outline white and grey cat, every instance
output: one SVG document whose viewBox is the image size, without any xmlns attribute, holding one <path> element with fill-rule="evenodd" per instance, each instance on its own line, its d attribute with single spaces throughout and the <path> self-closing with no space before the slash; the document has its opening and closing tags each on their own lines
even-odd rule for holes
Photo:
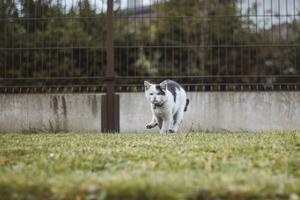
<svg viewBox="0 0 300 200">
<path fill-rule="evenodd" d="M 152 121 L 145 126 L 149 129 L 153 128 L 157 126 L 160 128 L 160 132 L 161 134 L 169 132 L 177 132 L 180 125 L 183 119 L 184 113 L 187 109 L 189 103 L 189 99 L 188 99 L 185 91 L 182 86 L 180 86 L 177 82 L 170 80 L 166 80 L 159 84 L 152 84 L 146 81 L 144 82 L 146 99 L 151 103 Z"/>
</svg>

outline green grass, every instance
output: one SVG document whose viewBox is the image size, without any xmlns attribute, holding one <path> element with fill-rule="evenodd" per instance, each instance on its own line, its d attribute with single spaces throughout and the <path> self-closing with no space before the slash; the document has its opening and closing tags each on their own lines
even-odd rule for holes
<svg viewBox="0 0 300 200">
<path fill-rule="evenodd" d="M 6 134 L 0 135 L 0 199 L 140 199 L 286 199 L 297 200 L 300 196 L 300 133 L 292 132 L 278 132 L 274 133 L 252 133 L 230 134 L 197 133 L 188 135 L 173 135 L 161 136 L 157 134 L 116 134 L 112 135 L 96 134 Z"/>
</svg>

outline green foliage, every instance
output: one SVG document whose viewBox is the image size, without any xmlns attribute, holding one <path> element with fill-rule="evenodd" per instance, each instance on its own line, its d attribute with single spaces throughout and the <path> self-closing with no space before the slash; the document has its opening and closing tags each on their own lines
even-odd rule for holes
<svg viewBox="0 0 300 200">
<path fill-rule="evenodd" d="M 104 44 L 103 35 L 105 22 L 103 13 L 97 14 L 92 8 L 88 0 L 81 1 L 66 13 L 60 4 L 55 4 L 51 1 L 46 1 L 42 0 L 36 1 L 30 0 L 28 1 L 21 1 L 17 2 L 22 9 L 18 15 L 16 5 L 9 1 L 0 1 L 0 9 L 1 23 L 3 23 L 2 30 L 0 33 L 0 43 L 3 48 L 0 52 L 1 66 L 2 77 L 57 77 L 101 75 L 104 64 L 101 54 L 104 54 Z"/>
<path fill-rule="evenodd" d="M 246 16 L 241 16 L 238 0 L 188 0 L 168 0 L 151 6 L 147 14 L 135 14 L 134 10 L 124 10 L 120 9 L 115 11 L 114 31 L 115 53 L 115 67 L 117 76 L 169 76 L 173 75 L 222 76 L 228 76 L 232 75 L 245 76 L 235 81 L 242 83 L 267 81 L 263 79 L 250 79 L 250 75 L 299 75 L 298 47 L 283 46 L 289 44 L 299 44 L 299 21 L 295 18 L 287 23 L 276 29 L 276 24 L 272 27 L 260 27 L 256 25 L 264 23 L 265 18 L 254 19 Z M 49 0 L 24 0 L 16 1 L 7 0 L 0 3 L 0 77 L 75 77 L 79 76 L 83 77 L 102 76 L 106 62 L 106 12 L 97 12 L 89 0 L 85 0 L 74 3 L 72 8 L 66 9 L 59 1 Z M 244 14 L 255 14 L 258 5 L 254 4 Z M 206 81 L 223 83 L 231 80 L 219 78 L 213 78 Z M 284 82 L 288 80 L 274 78 L 271 83 Z M 286 36 L 282 36 L 280 30 L 284 30 L 284 26 L 288 32 Z M 116 1 L 117 6 L 121 1 Z"/>
<path fill-rule="evenodd" d="M 0 135 L 0 196 L 4 199 L 141 199 L 298 199 L 300 195 L 299 191 L 300 183 L 300 134 L 295 132 L 286 132 L 262 133 L 241 133 L 231 134 L 197 133 L 186 135 L 180 134 L 163 136 L 156 134 L 40 134 L 8 134 Z"/>
</svg>

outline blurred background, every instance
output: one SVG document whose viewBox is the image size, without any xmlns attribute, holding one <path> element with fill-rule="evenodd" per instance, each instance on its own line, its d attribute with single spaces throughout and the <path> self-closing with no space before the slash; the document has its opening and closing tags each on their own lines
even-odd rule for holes
<svg viewBox="0 0 300 200">
<path fill-rule="evenodd" d="M 300 0 L 114 0 L 114 19 L 113 36 L 115 89 L 122 92 L 133 91 L 140 91 L 142 87 L 142 81 L 146 79 L 155 82 L 159 82 L 164 79 L 173 79 L 179 81 L 190 91 L 226 91 L 235 90 L 239 91 L 276 90 L 300 90 L 300 72 Z M 78 92 L 83 91 L 90 92 L 105 91 L 105 69 L 107 65 L 107 0 L 1 0 L 0 5 L 0 92 L 35 92 L 68 91 Z"/>
</svg>

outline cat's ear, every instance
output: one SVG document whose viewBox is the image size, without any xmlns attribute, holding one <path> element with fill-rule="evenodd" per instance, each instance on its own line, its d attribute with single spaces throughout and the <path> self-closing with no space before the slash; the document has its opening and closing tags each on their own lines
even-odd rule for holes
<svg viewBox="0 0 300 200">
<path fill-rule="evenodd" d="M 160 83 L 160 85 L 161 89 L 165 91 L 167 88 L 167 82 L 169 81 L 166 80 Z"/>
<path fill-rule="evenodd" d="M 144 81 L 144 86 L 146 91 L 147 90 L 151 87 L 151 83 L 150 83 L 146 81 Z"/>
</svg>

